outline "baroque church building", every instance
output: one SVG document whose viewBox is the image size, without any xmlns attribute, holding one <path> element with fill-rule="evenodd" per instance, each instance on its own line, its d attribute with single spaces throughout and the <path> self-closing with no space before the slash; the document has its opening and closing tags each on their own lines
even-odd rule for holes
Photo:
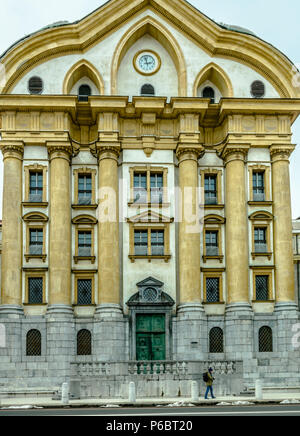
<svg viewBox="0 0 300 436">
<path fill-rule="evenodd" d="M 56 386 L 67 380 L 77 380 L 85 387 L 87 395 L 123 394 L 130 379 L 142 380 L 145 374 L 154 390 L 169 380 L 169 389 L 184 393 L 185 380 L 198 380 L 208 364 L 215 369 L 220 383 L 226 375 L 232 382 L 228 390 L 252 387 L 259 376 L 266 385 L 287 384 L 287 372 L 291 384 L 299 383 L 299 349 L 295 336 L 299 315 L 293 259 L 289 158 L 294 149 L 291 128 L 300 111 L 300 90 L 296 70 L 286 56 L 247 29 L 214 22 L 183 0 L 111 0 L 77 23 L 58 22 L 15 43 L 0 57 L 6 76 L 0 99 L 1 150 L 4 162 L 0 321 L 3 336 L 0 351 L 0 384 L 11 387 Z M 141 387 L 140 395 L 147 395 L 147 387 Z"/>
</svg>

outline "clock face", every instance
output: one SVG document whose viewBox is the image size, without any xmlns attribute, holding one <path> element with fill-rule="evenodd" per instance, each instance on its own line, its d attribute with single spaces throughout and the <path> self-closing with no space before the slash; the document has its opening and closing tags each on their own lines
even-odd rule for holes
<svg viewBox="0 0 300 436">
<path fill-rule="evenodd" d="M 146 75 L 150 75 L 154 74 L 159 70 L 161 65 L 161 61 L 159 55 L 150 50 L 148 51 L 143 51 L 139 52 L 135 55 L 133 63 L 136 70 L 141 74 Z"/>
<path fill-rule="evenodd" d="M 152 72 L 155 70 L 156 64 L 155 58 L 151 55 L 149 54 L 144 54 L 146 55 L 142 55 L 139 59 L 139 65 L 140 69 L 147 73 Z"/>
</svg>

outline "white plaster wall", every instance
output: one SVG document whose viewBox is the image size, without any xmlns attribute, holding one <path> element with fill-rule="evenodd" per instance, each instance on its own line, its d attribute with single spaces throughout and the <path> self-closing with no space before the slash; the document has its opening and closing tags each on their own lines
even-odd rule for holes
<svg viewBox="0 0 300 436">
<path fill-rule="evenodd" d="M 102 76 L 104 83 L 106 96 L 110 94 L 111 86 L 111 68 L 112 56 L 120 39 L 131 26 L 145 16 L 151 16 L 162 23 L 172 34 L 176 39 L 183 52 L 186 64 L 188 84 L 188 96 L 192 96 L 194 82 L 199 72 L 209 63 L 214 62 L 222 68 L 228 75 L 231 79 L 234 91 L 234 97 L 247 98 L 251 98 L 250 89 L 251 83 L 255 80 L 262 80 L 266 86 L 266 97 L 279 97 L 278 93 L 267 81 L 267 80 L 254 70 L 238 62 L 226 59 L 211 57 L 182 33 L 154 12 L 146 9 L 145 11 L 126 23 L 119 29 L 112 33 L 105 39 L 83 54 L 66 55 L 55 59 L 50 60 L 34 68 L 21 79 L 16 85 L 12 92 L 14 94 L 28 94 L 27 84 L 30 77 L 37 75 L 43 79 L 44 83 L 44 94 L 61 94 L 64 78 L 70 68 L 81 59 L 86 59 L 96 67 Z M 163 95 L 167 96 L 172 90 L 169 86 L 170 79 L 164 85 L 162 96 Z M 166 68 L 171 68 L 170 59 L 164 56 L 163 63 L 166 62 Z M 130 58 L 129 70 L 131 67 L 132 63 Z M 123 92 L 123 87 L 119 89 Z"/>
</svg>

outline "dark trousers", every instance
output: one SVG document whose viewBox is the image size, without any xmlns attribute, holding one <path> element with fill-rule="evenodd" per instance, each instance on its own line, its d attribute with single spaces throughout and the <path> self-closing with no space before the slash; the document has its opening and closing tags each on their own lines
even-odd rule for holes
<svg viewBox="0 0 300 436">
<path fill-rule="evenodd" d="M 215 398 L 213 392 L 213 387 L 211 386 L 207 386 L 207 387 L 205 395 L 205 399 L 209 398 L 208 397 L 209 391 L 210 393 L 212 398 Z"/>
</svg>

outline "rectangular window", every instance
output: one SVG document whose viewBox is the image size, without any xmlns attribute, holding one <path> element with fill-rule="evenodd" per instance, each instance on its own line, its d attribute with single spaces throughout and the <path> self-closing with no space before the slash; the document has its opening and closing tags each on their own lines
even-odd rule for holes
<svg viewBox="0 0 300 436">
<path fill-rule="evenodd" d="M 254 239 L 255 249 L 255 253 L 267 253 L 268 249 L 267 248 L 267 242 L 266 235 L 267 229 L 265 228 L 255 228 L 254 231 Z"/>
<path fill-rule="evenodd" d="M 151 255 L 155 256 L 163 256 L 164 254 L 164 231 L 162 230 L 152 230 L 151 233 Z"/>
<path fill-rule="evenodd" d="M 29 201 L 32 202 L 42 202 L 43 200 L 43 173 L 41 172 L 36 172 L 30 171 L 29 182 Z"/>
<path fill-rule="evenodd" d="M 91 256 L 92 242 L 92 233 L 89 231 L 79 231 L 78 234 L 78 256 L 83 257 L 87 257 Z"/>
<path fill-rule="evenodd" d="M 147 173 L 134 173 L 134 203 L 147 203 Z"/>
<path fill-rule="evenodd" d="M 140 256 L 144 256 L 148 255 L 148 231 L 146 230 L 136 230 L 134 233 L 134 241 L 135 251 L 135 255 Z"/>
<path fill-rule="evenodd" d="M 77 304 L 80 305 L 91 305 L 92 303 L 92 280 L 90 279 L 78 279 L 77 282 Z"/>
<path fill-rule="evenodd" d="M 206 280 L 206 302 L 209 303 L 216 303 L 220 301 L 220 279 L 217 277 L 207 277 Z"/>
<path fill-rule="evenodd" d="M 265 181 L 264 183 L 265 176 L 265 172 L 263 171 L 253 171 L 253 201 L 265 201 Z"/>
<path fill-rule="evenodd" d="M 29 277 L 28 280 L 28 304 L 43 304 L 43 278 L 41 277 L 35 277 L 33 278 Z"/>
<path fill-rule="evenodd" d="M 256 301 L 268 301 L 269 299 L 269 276 L 267 275 L 257 275 L 255 276 L 256 284 Z"/>
<path fill-rule="evenodd" d="M 30 239 L 29 254 L 34 255 L 42 255 L 43 253 L 43 230 L 41 229 L 30 229 Z"/>
<path fill-rule="evenodd" d="M 205 197 L 205 204 L 208 205 L 212 205 L 217 204 L 217 175 L 206 174 L 205 177 L 204 181 Z"/>
<path fill-rule="evenodd" d="M 219 255 L 218 238 L 218 231 L 207 231 L 205 232 L 206 242 L 206 256 L 217 256 Z"/>
<path fill-rule="evenodd" d="M 78 204 L 83 205 L 91 205 L 92 201 L 92 175 L 90 174 L 79 174 L 78 177 Z"/>
<path fill-rule="evenodd" d="M 151 203 L 158 204 L 162 204 L 163 202 L 163 173 L 152 173 L 150 177 L 150 193 Z"/>
</svg>

